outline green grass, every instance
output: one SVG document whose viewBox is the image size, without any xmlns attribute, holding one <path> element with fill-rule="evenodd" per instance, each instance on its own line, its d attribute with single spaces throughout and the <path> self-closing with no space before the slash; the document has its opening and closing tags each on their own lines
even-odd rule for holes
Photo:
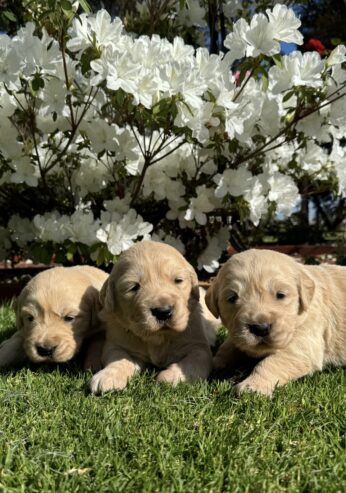
<svg viewBox="0 0 346 493">
<path fill-rule="evenodd" d="M 253 394 L 236 399 L 230 381 L 213 381 L 190 385 L 182 385 L 175 389 L 156 385 L 153 373 L 146 373 L 134 379 L 126 392 L 98 397 L 88 395 L 86 384 L 91 376 L 75 369 L 30 367 L 0 374 L 0 491 L 9 492 L 185 492 L 323 492 L 344 492 L 346 488 L 345 448 L 346 444 L 346 399 L 344 370 L 340 369 L 324 372 L 291 384 L 277 391 L 271 401 Z M 8 306 L 0 309 L 1 340 L 14 330 L 14 315 Z"/>
</svg>

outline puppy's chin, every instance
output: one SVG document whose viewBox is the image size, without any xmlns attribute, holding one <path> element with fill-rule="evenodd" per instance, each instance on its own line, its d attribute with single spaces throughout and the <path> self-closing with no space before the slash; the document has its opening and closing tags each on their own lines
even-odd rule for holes
<svg viewBox="0 0 346 493">
<path fill-rule="evenodd" d="M 173 317 L 166 321 L 159 321 L 152 317 L 147 318 L 146 322 L 135 322 L 129 325 L 131 332 L 138 337 L 144 340 L 150 340 L 156 338 L 162 339 L 185 331 L 188 325 L 188 317 L 181 316 L 177 317 Z"/>
<path fill-rule="evenodd" d="M 79 349 L 79 347 L 75 340 L 68 341 L 54 342 L 55 348 L 54 353 L 50 356 L 43 356 L 39 355 L 37 351 L 37 347 L 38 343 L 33 341 L 27 341 L 24 345 L 24 349 L 28 357 L 32 362 L 37 363 L 65 363 L 71 360 L 75 356 Z"/>
</svg>

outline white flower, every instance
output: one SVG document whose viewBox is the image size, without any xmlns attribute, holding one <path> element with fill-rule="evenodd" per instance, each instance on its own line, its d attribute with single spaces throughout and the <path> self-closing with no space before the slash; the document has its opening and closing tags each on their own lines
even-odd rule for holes
<svg viewBox="0 0 346 493">
<path fill-rule="evenodd" d="M 188 27 L 195 26 L 202 27 L 206 27 L 207 23 L 206 24 L 205 18 L 206 12 L 204 8 L 199 5 L 199 0 L 189 0 L 187 4 L 188 8 L 179 9 L 177 16 L 177 21 L 182 24 Z"/>
<path fill-rule="evenodd" d="M 18 139 L 19 135 L 17 130 L 7 117 L 0 119 L 0 149 L 2 153 L 6 158 L 13 159 L 15 162 L 17 159 L 20 163 L 23 158 L 22 149 L 23 151 L 23 145 Z M 24 170 L 23 169 L 23 174 L 26 174 Z"/>
<path fill-rule="evenodd" d="M 218 260 L 223 252 L 226 248 L 229 240 L 229 227 L 224 227 L 219 230 L 217 234 L 211 238 L 208 236 L 208 246 L 201 254 L 198 258 L 198 269 L 201 270 L 203 269 L 210 273 L 214 272 L 219 268 L 219 264 Z"/>
<path fill-rule="evenodd" d="M 53 78 L 45 82 L 45 85 L 42 91 L 42 102 L 40 108 L 40 112 L 43 117 L 54 112 L 60 115 L 69 116 L 69 113 L 63 111 L 66 106 L 65 104 L 65 100 L 67 93 L 66 87 L 64 82 L 55 78 Z"/>
<path fill-rule="evenodd" d="M 12 241 L 16 242 L 19 246 L 23 247 L 29 242 L 33 241 L 35 237 L 32 221 L 27 218 L 23 218 L 16 214 L 11 216 L 7 226 L 10 232 L 10 237 Z"/>
<path fill-rule="evenodd" d="M 69 217 L 65 215 L 65 221 L 64 227 L 67 239 L 74 243 L 81 243 L 90 246 L 96 243 L 97 239 L 96 234 L 99 227 L 99 221 L 95 220 L 92 212 L 86 212 L 82 210 L 78 209 Z"/>
<path fill-rule="evenodd" d="M 214 180 L 217 185 L 215 192 L 215 196 L 220 198 L 225 197 L 228 193 L 232 196 L 237 197 L 245 194 L 251 189 L 253 181 L 253 177 L 251 173 L 247 169 L 246 165 L 242 165 L 237 169 L 226 169 L 223 174 L 219 174 L 215 176 Z"/>
<path fill-rule="evenodd" d="M 16 87 L 19 86 L 18 82 L 18 78 L 20 67 L 20 61 L 19 57 L 14 48 L 13 44 L 8 36 L 4 34 L 0 34 L 0 82 L 8 85 L 10 89 L 16 89 Z"/>
<path fill-rule="evenodd" d="M 294 209 L 300 202 L 300 198 L 299 191 L 292 178 L 288 176 L 281 173 L 276 173 L 269 177 L 268 182 L 270 189 L 268 196 L 268 200 L 276 202 L 277 206 L 276 210 L 278 214 L 282 214 L 286 216 L 290 215 Z"/>
<path fill-rule="evenodd" d="M 224 2 L 223 9 L 224 13 L 227 18 L 231 20 L 232 19 L 238 17 L 238 13 L 242 8 L 242 4 L 241 0 L 228 0 Z"/>
<path fill-rule="evenodd" d="M 327 106 L 319 111 L 305 117 L 299 121 L 296 127 L 299 132 L 303 132 L 307 137 L 311 137 L 318 140 L 320 142 L 330 142 L 330 132 L 329 134 L 330 127 L 329 118 L 330 108 Z"/>
<path fill-rule="evenodd" d="M 87 16 L 86 14 L 82 14 L 74 19 L 69 33 L 71 37 L 67 44 L 68 49 L 74 52 L 79 51 L 83 51 L 95 42 L 96 46 L 101 49 L 110 45 L 117 45 L 119 42 L 123 28 L 123 24 L 119 18 L 116 18 L 112 21 L 109 14 L 105 9 L 99 10 L 95 16 Z"/>
<path fill-rule="evenodd" d="M 261 111 L 262 99 L 261 94 L 255 102 L 255 98 L 244 98 L 238 103 L 233 103 L 233 107 L 231 107 L 225 111 L 225 129 L 230 139 L 236 138 L 245 143 L 251 136 L 255 123 L 259 116 Z"/>
<path fill-rule="evenodd" d="M 185 253 L 185 247 L 183 243 L 179 237 L 176 237 L 166 233 L 165 231 L 161 230 L 160 230 L 150 236 L 153 241 L 163 242 L 177 249 L 180 253 L 184 255 Z"/>
<path fill-rule="evenodd" d="M 118 255 L 132 246 L 138 238 L 149 239 L 150 237 L 149 233 L 152 231 L 153 225 L 147 222 L 144 222 L 142 217 L 136 213 L 135 209 L 131 209 L 121 217 L 120 214 L 113 213 L 113 221 L 107 224 L 102 224 L 100 229 L 97 232 L 97 238 L 102 242 L 107 243 L 108 250 L 114 255 Z"/>
<path fill-rule="evenodd" d="M 91 29 L 95 35 L 96 41 L 97 46 L 101 48 L 108 45 L 112 44 L 116 45 L 120 38 L 122 33 L 123 27 L 122 21 L 118 18 L 116 18 L 112 21 L 111 17 L 107 11 L 103 9 L 99 10 L 94 18 L 89 17 L 89 21 Z"/>
<path fill-rule="evenodd" d="M 115 151 L 117 148 L 117 141 L 116 136 L 117 130 L 115 125 L 109 125 L 106 121 L 102 119 L 97 119 L 99 120 L 88 123 L 85 123 L 82 127 L 87 135 L 91 142 L 92 148 L 95 153 L 98 153 L 105 150 L 111 151 Z"/>
<path fill-rule="evenodd" d="M 277 94 L 288 89 L 293 86 L 301 86 L 318 87 L 322 86 L 323 82 L 321 77 L 321 73 L 324 68 L 324 62 L 317 52 L 307 52 L 303 54 L 297 51 L 295 51 L 287 55 L 282 57 L 282 68 L 275 66 L 270 69 L 269 74 L 269 83 L 273 94 Z"/>
<path fill-rule="evenodd" d="M 324 152 L 322 147 L 316 144 L 312 141 L 308 141 L 305 148 L 304 147 L 297 152 L 297 161 L 300 166 L 302 170 L 312 175 L 320 171 L 322 166 L 326 161 L 326 153 Z"/>
<path fill-rule="evenodd" d="M 261 109 L 261 113 L 259 121 L 257 122 L 259 126 L 263 131 L 266 135 L 273 136 L 277 134 L 279 130 L 280 126 L 280 108 L 278 98 L 274 96 L 267 92 L 265 99 L 264 97 L 263 102 Z"/>
<path fill-rule="evenodd" d="M 258 225 L 261 218 L 268 210 L 268 203 L 267 199 L 265 195 L 265 188 L 261 182 L 260 177 L 254 177 L 252 188 L 247 192 L 244 195 L 245 200 L 248 202 L 250 211 L 250 219 L 256 227 Z"/>
<path fill-rule="evenodd" d="M 21 75 L 29 78 L 38 71 L 44 76 L 47 75 L 59 78 L 64 79 L 64 72 L 62 59 L 62 55 L 60 51 L 58 42 L 49 36 L 44 29 L 43 34 L 41 39 L 33 34 L 37 26 L 30 22 L 19 30 L 13 40 L 17 53 L 20 59 Z M 66 53 L 67 62 L 69 65 L 69 58 Z"/>
<path fill-rule="evenodd" d="M 39 239 L 40 241 L 45 242 L 63 243 L 66 239 L 67 235 L 65 229 L 64 218 L 56 211 L 48 212 L 41 216 L 37 214 L 33 219 L 33 225 L 35 229 L 35 238 Z"/>
<path fill-rule="evenodd" d="M 67 43 L 67 48 L 73 52 L 77 51 L 84 50 L 91 45 L 92 38 L 92 34 L 89 30 L 88 15 L 84 13 L 73 19 L 72 27 L 69 32 L 71 39 Z"/>
<path fill-rule="evenodd" d="M 248 44 L 246 51 L 246 55 L 256 57 L 260 54 L 264 54 L 268 56 L 271 56 L 280 52 L 280 45 L 273 31 L 273 27 L 266 16 L 260 13 L 253 17 L 250 24 L 250 29 L 246 33 L 246 40 Z"/>
<path fill-rule="evenodd" d="M 346 197 L 346 168 L 345 164 L 346 160 L 346 151 L 345 147 L 340 145 L 340 143 L 337 138 L 334 138 L 332 150 L 329 157 L 330 160 L 333 164 L 336 175 L 338 179 L 339 193 L 342 197 Z M 344 138 L 344 134 L 339 138 Z"/>
<path fill-rule="evenodd" d="M 280 52 L 280 45 L 279 41 L 292 42 L 302 45 L 303 37 L 297 30 L 301 23 L 292 10 L 288 9 L 285 5 L 275 5 L 272 11 L 268 9 L 266 10 L 267 16 L 262 13 L 256 14 L 251 19 L 250 25 L 243 19 L 238 20 L 234 25 L 233 32 L 226 37 L 225 46 L 230 49 L 231 61 L 241 58 L 246 55 L 256 57 L 261 54 L 271 56 Z"/>
<path fill-rule="evenodd" d="M 181 181 L 174 180 L 165 174 L 165 163 L 159 162 L 150 166 L 148 169 L 143 182 L 143 194 L 146 198 L 153 193 L 156 200 L 162 200 L 167 198 L 169 200 L 177 200 L 177 198 L 182 196 L 185 192 L 185 188 Z"/>
<path fill-rule="evenodd" d="M 298 30 L 301 24 L 301 22 L 296 16 L 293 10 L 288 8 L 286 5 L 277 3 L 274 7 L 272 11 L 268 9 L 266 11 L 268 17 L 271 25 L 273 26 L 274 34 L 275 39 L 285 42 L 290 43 L 294 43 L 298 45 L 303 44 L 303 36 Z"/>
<path fill-rule="evenodd" d="M 344 45 L 339 45 L 331 52 L 326 61 L 326 64 L 329 66 L 338 65 L 344 63 L 346 60 L 346 46 Z"/>
<path fill-rule="evenodd" d="M 233 32 L 227 35 L 224 43 L 225 47 L 230 50 L 229 60 L 230 66 L 234 60 L 240 59 L 245 56 L 247 47 L 246 34 L 249 29 L 248 23 L 244 19 L 240 19 L 233 25 Z"/>
<path fill-rule="evenodd" d="M 105 158 L 99 159 L 91 153 L 81 159 L 80 163 L 80 167 L 75 170 L 72 175 L 72 181 L 74 190 L 78 191 L 80 197 L 82 198 L 91 193 L 98 193 L 104 189 L 111 178 L 111 176 L 103 159 Z"/>
<path fill-rule="evenodd" d="M 108 212 L 112 213 L 117 212 L 115 213 L 125 214 L 129 211 L 130 207 L 131 197 L 130 195 L 126 195 L 124 196 L 126 197 L 122 198 L 117 197 L 112 200 L 108 200 L 104 201 L 104 207 Z"/>
<path fill-rule="evenodd" d="M 212 189 L 208 189 L 205 184 L 196 188 L 196 197 L 190 199 L 188 208 L 185 213 L 184 220 L 190 221 L 195 220 L 198 224 L 205 225 L 207 221 L 207 217 L 205 213 L 211 212 L 215 207 L 212 201 L 214 197 L 214 192 Z"/>
<path fill-rule="evenodd" d="M 15 99 L 14 96 L 10 96 L 5 89 L 1 88 L 1 85 L 0 87 L 0 103 L 1 113 L 2 117 L 11 117 L 15 111 L 17 107 L 17 104 Z"/>
<path fill-rule="evenodd" d="M 38 179 L 40 175 L 39 172 L 38 167 L 32 164 L 29 157 L 24 156 L 19 158 L 14 161 L 15 167 L 15 172 L 10 175 L 10 181 L 14 183 L 25 183 L 29 186 L 36 187 L 38 183 Z"/>
<path fill-rule="evenodd" d="M 330 123 L 333 125 L 340 127 L 345 127 L 346 123 L 346 95 L 334 102 L 330 105 Z"/>
</svg>

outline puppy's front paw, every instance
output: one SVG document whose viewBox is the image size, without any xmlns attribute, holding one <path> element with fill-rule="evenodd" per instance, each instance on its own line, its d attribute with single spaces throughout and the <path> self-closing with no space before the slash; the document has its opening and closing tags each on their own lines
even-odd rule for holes
<svg viewBox="0 0 346 493">
<path fill-rule="evenodd" d="M 12 337 L 4 341 L 0 345 L 0 367 L 7 367 L 13 365 L 19 364 L 25 361 L 26 357 L 22 344 L 22 339 L 16 332 Z"/>
<path fill-rule="evenodd" d="M 238 384 L 236 386 L 236 391 L 238 396 L 245 392 L 253 392 L 270 397 L 271 397 L 274 389 L 273 385 L 269 382 L 263 379 L 255 378 L 250 375 L 250 376 Z"/>
<path fill-rule="evenodd" d="M 185 382 L 186 381 L 186 377 L 178 365 L 172 365 L 168 368 L 160 372 L 157 377 L 157 382 L 162 383 L 168 383 L 174 386 L 181 382 Z"/>
<path fill-rule="evenodd" d="M 99 394 L 114 390 L 118 391 L 122 390 L 126 387 L 127 383 L 127 378 L 122 372 L 115 368 L 105 368 L 94 375 L 90 382 L 90 389 L 93 394 Z"/>
</svg>

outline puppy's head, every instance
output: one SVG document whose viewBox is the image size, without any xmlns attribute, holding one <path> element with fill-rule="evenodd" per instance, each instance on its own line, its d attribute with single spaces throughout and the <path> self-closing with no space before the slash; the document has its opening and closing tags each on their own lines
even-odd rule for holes
<svg viewBox="0 0 346 493">
<path fill-rule="evenodd" d="M 143 340 L 155 335 L 183 331 L 187 328 L 190 314 L 198 304 L 199 294 L 197 275 L 192 267 L 177 250 L 170 246 L 162 243 L 151 241 L 141 241 L 122 254 L 101 292 L 101 301 L 103 308 L 101 315 L 111 328 L 113 321 L 132 332 Z"/>
<path fill-rule="evenodd" d="M 252 356 L 259 357 L 264 356 L 286 346 L 294 336 L 297 325 L 301 322 L 308 308 L 313 296 L 315 286 L 313 281 L 302 266 L 286 255 L 267 250 L 250 250 L 234 255 L 221 269 L 216 279 L 207 292 L 206 302 L 213 315 L 221 317 L 223 323 L 228 329 L 231 337 L 237 347 Z"/>
<path fill-rule="evenodd" d="M 69 268 L 57 267 L 40 273 L 31 280 L 23 290 L 18 299 L 16 316 L 17 328 L 22 333 L 25 353 L 34 362 L 50 362 L 59 363 L 69 361 L 78 351 L 84 339 L 90 332 L 97 318 L 99 291 L 107 275 L 100 270 L 89 267 L 75 267 Z"/>
</svg>

